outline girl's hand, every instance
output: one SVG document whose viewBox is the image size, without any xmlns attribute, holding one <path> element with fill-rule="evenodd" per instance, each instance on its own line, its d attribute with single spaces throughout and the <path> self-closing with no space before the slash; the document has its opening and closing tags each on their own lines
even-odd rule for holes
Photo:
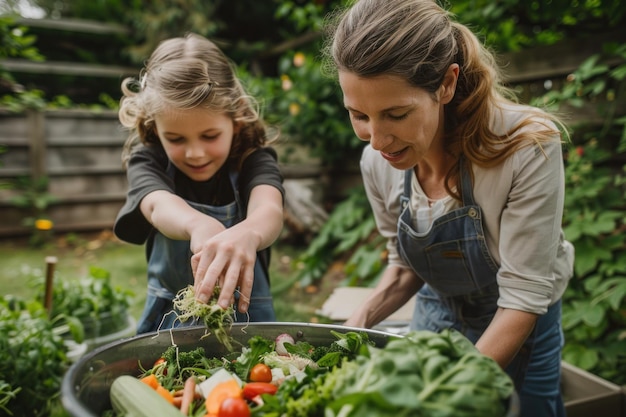
<svg viewBox="0 0 626 417">
<path fill-rule="evenodd" d="M 251 296 L 257 252 L 270 246 L 280 234 L 283 222 L 283 205 L 282 194 L 275 187 L 268 185 L 257 185 L 251 192 L 247 210 L 247 217 L 239 223 L 216 234 L 214 228 L 207 226 L 207 230 L 203 231 L 202 223 L 197 223 L 189 229 L 191 237 L 190 247 L 193 254 L 191 261 L 196 293 L 199 301 L 206 302 L 212 294 L 216 284 L 222 288 L 217 303 L 225 309 L 234 301 L 234 292 L 238 289 L 240 296 L 238 307 L 239 312 L 243 313 L 247 312 Z"/>
<path fill-rule="evenodd" d="M 218 285 L 221 289 L 218 303 L 222 308 L 226 308 L 234 302 L 234 294 L 237 289 L 240 294 L 240 300 L 237 309 L 244 314 L 247 310 L 249 305 L 254 277 L 254 268 L 256 261 L 256 253 L 261 238 L 255 233 L 242 227 L 233 226 L 206 240 L 194 250 L 194 236 L 192 236 L 192 250 L 194 254 L 191 259 L 192 270 L 194 277 L 195 292 L 199 301 L 205 303 L 209 300 L 215 286 Z"/>
</svg>

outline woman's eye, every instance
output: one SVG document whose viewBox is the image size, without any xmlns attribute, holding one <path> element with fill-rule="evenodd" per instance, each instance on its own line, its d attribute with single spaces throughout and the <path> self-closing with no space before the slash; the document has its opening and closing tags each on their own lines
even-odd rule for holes
<svg viewBox="0 0 626 417">
<path fill-rule="evenodd" d="M 401 120 L 405 119 L 408 115 L 408 113 L 405 113 L 401 115 L 391 115 L 390 113 L 389 117 L 394 120 Z"/>
<path fill-rule="evenodd" d="M 367 116 L 358 114 L 351 114 L 352 119 L 356 120 L 361 121 L 367 120 Z"/>
<path fill-rule="evenodd" d="M 218 136 L 220 135 L 204 135 L 202 138 L 205 140 L 210 141 L 215 140 L 220 137 Z"/>
</svg>

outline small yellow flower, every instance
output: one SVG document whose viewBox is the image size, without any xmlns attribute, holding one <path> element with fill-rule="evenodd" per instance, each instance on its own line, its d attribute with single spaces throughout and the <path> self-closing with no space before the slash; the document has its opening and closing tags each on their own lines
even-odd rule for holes
<svg viewBox="0 0 626 417">
<path fill-rule="evenodd" d="M 47 219 L 37 219 L 35 222 L 35 229 L 44 231 L 51 230 L 53 227 L 53 222 Z"/>
<path fill-rule="evenodd" d="M 304 54 L 300 52 L 299 52 L 295 54 L 293 59 L 293 63 L 295 67 L 300 67 L 303 65 L 304 65 L 306 58 Z"/>
<path fill-rule="evenodd" d="M 288 75 L 284 74 L 280 76 L 281 80 L 281 86 L 284 91 L 287 91 L 291 89 L 293 85 L 292 81 L 291 80 Z"/>
<path fill-rule="evenodd" d="M 294 102 L 291 102 L 289 106 L 289 113 L 293 116 L 294 116 L 298 115 L 301 109 L 299 104 Z"/>
</svg>

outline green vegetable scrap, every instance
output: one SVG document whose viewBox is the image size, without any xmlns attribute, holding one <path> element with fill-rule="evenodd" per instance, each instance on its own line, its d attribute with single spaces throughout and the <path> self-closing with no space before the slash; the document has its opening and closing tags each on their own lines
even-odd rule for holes
<svg viewBox="0 0 626 417">
<path fill-rule="evenodd" d="M 218 286 L 214 287 L 213 294 L 209 301 L 205 304 L 197 301 L 193 286 L 188 286 L 178 292 L 173 301 L 174 306 L 177 311 L 177 318 L 182 322 L 186 322 L 189 320 L 201 320 L 209 331 L 207 335 L 212 332 L 220 343 L 226 347 L 229 351 L 233 351 L 233 344 L 234 340 L 229 332 L 233 322 L 234 310 L 232 306 L 224 309 L 217 304 L 220 291 Z"/>
<path fill-rule="evenodd" d="M 279 388 L 278 392 L 255 411 L 255 416 L 326 417 L 378 417 L 389 416 L 434 417 L 503 417 L 506 413 L 507 403 L 514 390 L 512 380 L 492 359 L 478 352 L 471 342 L 458 332 L 447 330 L 440 333 L 425 331 L 414 331 L 401 338 L 392 338 L 384 348 L 377 348 L 365 341 L 359 342 L 354 334 L 341 335 L 338 340 L 340 345 L 359 353 L 353 357 L 345 356 L 333 367 L 306 368 L 303 376 L 285 381 Z M 321 359 L 330 357 L 326 353 Z M 314 349 L 310 354 L 316 354 Z"/>
<path fill-rule="evenodd" d="M 339 369 L 335 372 L 350 374 L 342 379 L 347 382 L 335 387 L 335 400 L 327 406 L 326 416 L 383 416 L 388 414 L 436 417 L 461 417 L 465 416 L 500 417 L 506 414 L 506 402 L 513 393 L 513 382 L 495 361 L 477 351 L 471 342 L 456 331 L 446 330 L 439 334 L 425 331 L 409 333 L 406 337 L 392 340 L 382 349 L 370 348 L 370 358 L 358 357 L 355 362 L 360 366 L 355 368 Z"/>
</svg>

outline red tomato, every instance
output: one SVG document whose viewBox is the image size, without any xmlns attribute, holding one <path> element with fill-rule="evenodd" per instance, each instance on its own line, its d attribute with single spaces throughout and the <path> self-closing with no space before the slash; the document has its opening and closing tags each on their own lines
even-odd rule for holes
<svg viewBox="0 0 626 417">
<path fill-rule="evenodd" d="M 249 380 L 255 382 L 272 382 L 272 373 L 270 367 L 262 363 L 258 363 L 250 370 Z"/>
<path fill-rule="evenodd" d="M 259 395 L 266 394 L 274 395 L 277 392 L 278 388 L 276 385 L 270 383 L 264 382 L 251 382 L 244 385 L 243 390 L 243 398 L 250 400 Z"/>
<path fill-rule="evenodd" d="M 250 417 L 251 413 L 249 407 L 247 403 L 244 399 L 240 398 L 232 397 L 224 399 L 219 408 L 217 415 L 217 417 Z"/>
</svg>

